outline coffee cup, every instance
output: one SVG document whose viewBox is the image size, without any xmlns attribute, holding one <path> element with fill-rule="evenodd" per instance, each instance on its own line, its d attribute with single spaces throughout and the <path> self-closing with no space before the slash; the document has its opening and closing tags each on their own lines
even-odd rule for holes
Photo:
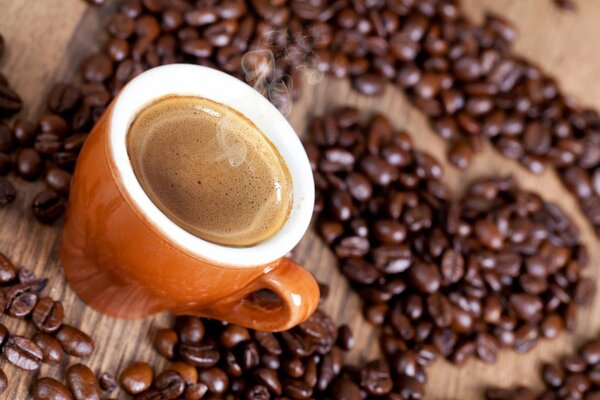
<svg viewBox="0 0 600 400">
<path fill-rule="evenodd" d="M 140 318 L 164 311 L 219 319 L 258 330 L 277 331 L 288 329 L 306 320 L 315 311 L 319 298 L 318 284 L 309 272 L 285 257 L 301 239 L 309 225 L 314 203 L 314 183 L 308 158 L 296 133 L 280 112 L 259 93 L 243 82 L 217 70 L 195 65 L 174 64 L 151 69 L 141 74 L 125 86 L 97 122 L 81 151 L 73 177 L 68 211 L 62 237 L 60 254 L 66 278 L 74 290 L 88 305 L 108 315 L 129 319 Z M 287 166 L 292 183 L 293 197 L 288 217 L 279 230 L 267 239 L 251 246 L 232 247 L 204 240 L 183 229 L 160 210 L 143 189 L 134 172 L 127 150 L 127 133 L 136 116 L 147 106 L 166 96 L 194 96 L 214 101 L 236 110 L 260 129 L 277 150 Z M 272 296 L 276 295 L 278 301 L 261 301 Z"/>
</svg>

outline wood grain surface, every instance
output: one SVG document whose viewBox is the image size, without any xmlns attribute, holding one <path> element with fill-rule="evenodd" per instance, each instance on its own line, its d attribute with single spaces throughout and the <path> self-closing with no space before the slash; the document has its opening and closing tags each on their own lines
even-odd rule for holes
<svg viewBox="0 0 600 400">
<path fill-rule="evenodd" d="M 103 8 L 90 7 L 83 0 L 0 0 L 0 32 L 7 41 L 7 52 L 0 64 L 0 68 L 23 98 L 26 106 L 22 114 L 33 118 L 45 108 L 45 94 L 54 81 L 74 77 L 84 57 L 99 48 L 105 39 L 103 28 L 119 0 L 108 1 Z M 94 337 L 97 347 L 93 355 L 85 361 L 95 372 L 118 371 L 131 360 L 149 361 L 159 370 L 167 363 L 151 349 L 151 338 L 156 328 L 168 326 L 172 317 L 165 314 L 138 321 L 124 321 L 106 317 L 86 307 L 66 284 L 57 255 L 62 223 L 44 227 L 33 220 L 29 206 L 32 197 L 43 183 L 30 184 L 17 179 L 18 200 L 0 211 L 0 251 L 8 255 L 13 261 L 49 278 L 48 292 L 65 303 L 67 322 L 79 327 Z M 514 22 L 520 33 L 516 46 L 517 51 L 557 77 L 563 89 L 587 104 L 600 108 L 600 0 L 579 0 L 579 12 L 560 12 L 550 0 L 463 0 L 463 7 L 472 18 L 480 22 L 485 10 L 493 10 Z M 543 361 L 550 361 L 571 350 L 584 339 L 600 334 L 600 295 L 592 306 L 579 314 L 576 334 L 564 334 L 557 340 L 545 341 L 525 355 L 504 351 L 495 365 L 489 366 L 473 359 L 460 369 L 442 361 L 430 368 L 426 398 L 431 399 L 480 399 L 482 389 L 489 384 L 504 385 L 520 384 L 539 386 L 538 370 Z M 295 104 L 290 119 L 300 135 L 310 117 L 342 104 L 353 105 L 370 112 L 377 111 L 389 115 L 396 127 L 401 127 L 411 134 L 419 148 L 429 151 L 445 162 L 444 144 L 429 127 L 424 117 L 408 103 L 402 93 L 391 87 L 382 98 L 369 99 L 352 92 L 347 82 L 327 80 L 306 88 L 302 101 Z M 294 252 L 294 258 L 312 271 L 318 279 L 329 284 L 332 292 L 324 308 L 339 323 L 348 323 L 354 330 L 358 343 L 348 357 L 351 362 L 362 362 L 378 355 L 377 334 L 362 318 L 359 298 L 349 290 L 344 278 L 337 272 L 334 258 L 313 232 L 309 232 Z M 564 190 L 555 175 L 549 171 L 540 176 L 531 175 L 514 162 L 502 158 L 487 147 L 465 174 L 450 167 L 446 168 L 445 179 L 458 195 L 467 183 L 480 176 L 513 174 L 522 185 L 563 206 L 574 218 L 590 251 L 591 264 L 586 274 L 600 278 L 600 243 L 579 211 L 573 197 Z M 68 356 L 59 367 L 44 366 L 36 374 L 22 371 L 2 360 L 0 366 L 9 377 L 9 389 L 0 399 L 28 399 L 31 383 L 39 376 L 51 376 L 62 380 L 67 367 L 80 360 Z M 33 333 L 33 324 L 3 316 L 0 321 L 15 333 L 29 335 Z M 116 392 L 112 397 L 127 398 L 122 392 Z"/>
</svg>

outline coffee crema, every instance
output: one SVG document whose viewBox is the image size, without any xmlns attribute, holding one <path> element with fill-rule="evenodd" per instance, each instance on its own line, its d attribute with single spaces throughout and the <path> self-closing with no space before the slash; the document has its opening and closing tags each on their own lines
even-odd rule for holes
<svg viewBox="0 0 600 400">
<path fill-rule="evenodd" d="M 141 111 L 130 126 L 127 136 L 127 150 L 135 174 L 143 189 L 157 207 L 175 223 L 197 237 L 217 244 L 231 246 L 252 246 L 269 238 L 279 231 L 289 216 L 293 200 L 292 182 L 288 168 L 278 151 L 265 135 L 250 121 L 240 113 L 229 107 L 204 98 L 183 96 L 170 96 L 158 100 Z"/>
</svg>

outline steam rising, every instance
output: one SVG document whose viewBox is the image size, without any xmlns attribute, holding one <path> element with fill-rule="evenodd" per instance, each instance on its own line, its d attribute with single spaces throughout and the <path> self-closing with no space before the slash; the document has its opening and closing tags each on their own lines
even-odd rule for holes
<svg viewBox="0 0 600 400">
<path fill-rule="evenodd" d="M 240 135 L 242 134 L 240 127 L 232 116 L 226 115 L 220 119 L 217 125 L 217 132 L 216 137 L 218 145 L 222 151 L 215 159 L 215 161 L 227 160 L 231 167 L 237 167 L 243 164 L 247 157 L 248 150 L 245 141 L 241 139 Z"/>
<path fill-rule="evenodd" d="M 307 84 L 314 85 L 320 83 L 324 78 L 324 73 L 318 70 L 313 64 L 314 54 L 310 51 L 302 49 L 311 47 L 305 46 L 288 45 L 289 32 L 284 30 L 266 32 L 254 45 L 254 49 L 247 52 L 242 56 L 241 65 L 246 82 L 265 97 L 287 117 L 292 113 L 292 91 L 294 82 L 291 77 L 277 68 L 276 57 L 292 65 L 299 71 Z M 243 164 L 247 157 L 248 151 L 246 143 L 240 137 L 243 133 L 233 117 L 226 115 L 218 121 L 216 140 L 217 144 L 223 153 L 217 156 L 216 161 L 227 160 L 232 167 L 237 167 Z M 307 36 L 299 38 L 307 42 L 311 39 Z"/>
</svg>

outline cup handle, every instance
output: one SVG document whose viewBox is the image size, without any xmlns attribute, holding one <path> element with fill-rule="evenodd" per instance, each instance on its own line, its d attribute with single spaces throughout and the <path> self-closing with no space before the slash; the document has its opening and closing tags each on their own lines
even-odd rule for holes
<svg viewBox="0 0 600 400">
<path fill-rule="evenodd" d="M 220 300 L 193 312 L 204 317 L 225 320 L 241 326 L 264 331 L 281 331 L 289 329 L 308 319 L 316 309 L 319 302 L 319 290 L 317 282 L 310 272 L 289 259 L 283 258 L 269 271 L 260 276 L 252 283 L 232 297 Z M 252 298 L 251 294 L 265 288 L 275 293 L 280 299 L 277 307 L 266 307 Z"/>
</svg>

